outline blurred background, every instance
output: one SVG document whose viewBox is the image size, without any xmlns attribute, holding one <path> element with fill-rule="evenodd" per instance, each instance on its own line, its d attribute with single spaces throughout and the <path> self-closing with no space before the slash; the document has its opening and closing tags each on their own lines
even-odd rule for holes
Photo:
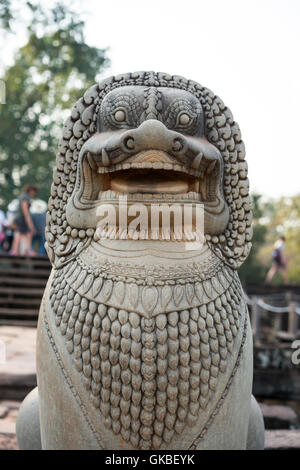
<svg viewBox="0 0 300 470">
<path fill-rule="evenodd" d="M 90 0 L 84 2 L 77 0 L 0 0 L 0 34 L 1 46 L 0 69 L 0 248 L 0 337 L 8 349 L 5 365 L 0 366 L 0 448 L 15 448 L 14 423 L 20 401 L 35 384 L 34 342 L 38 308 L 50 267 L 44 252 L 42 233 L 58 142 L 63 124 L 73 105 L 92 84 L 110 75 L 141 70 L 152 70 L 181 75 L 194 80 L 211 89 L 228 105 L 241 129 L 246 148 L 254 216 L 254 234 L 252 251 L 240 271 L 250 310 L 254 339 L 254 392 L 260 396 L 268 429 L 298 429 L 298 434 L 289 437 L 289 445 L 300 449 L 299 424 L 299 403 L 300 395 L 299 366 L 292 363 L 293 346 L 299 338 L 300 288 L 300 157 L 298 145 L 300 96 L 300 27 L 300 2 L 296 0 L 193 0 L 112 1 Z M 21 243 L 19 256 L 11 259 L 15 216 L 21 196 L 29 185 L 37 186 L 38 191 L 30 207 L 36 238 L 32 240 L 32 252 L 24 251 Z M 281 246 L 285 268 L 270 273 L 280 237 L 285 237 Z M 284 447 L 287 437 L 281 435 L 270 446 Z M 284 409 L 270 409 L 281 405 Z"/>
<path fill-rule="evenodd" d="M 76 0 L 52 1 L 0 0 L 1 41 L 0 76 L 5 86 L 5 104 L 0 105 L 0 208 L 6 213 L 9 203 L 19 196 L 24 185 L 33 183 L 39 186 L 38 198 L 47 202 L 58 141 L 63 122 L 75 102 L 92 83 L 110 75 L 129 71 L 148 70 L 163 71 L 188 77 L 210 88 L 228 104 L 241 128 L 246 147 L 254 209 L 254 249 L 239 273 L 244 281 L 263 282 L 271 265 L 273 244 L 282 234 L 287 238 L 285 247 L 289 283 L 300 283 L 300 161 L 297 143 L 300 99 L 299 30 L 300 4 L 297 0 L 235 0 L 187 1 L 184 5 L 178 0 L 152 1 L 151 4 L 138 0 L 106 2 L 91 0 L 84 3 Z M 280 283 L 284 280 L 279 271 L 271 282 Z"/>
</svg>

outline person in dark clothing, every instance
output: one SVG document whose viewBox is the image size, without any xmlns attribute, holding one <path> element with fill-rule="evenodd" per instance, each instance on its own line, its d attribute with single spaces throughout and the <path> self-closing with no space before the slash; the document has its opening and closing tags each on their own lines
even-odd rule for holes
<svg viewBox="0 0 300 470">
<path fill-rule="evenodd" d="M 36 231 L 30 212 L 31 199 L 37 194 L 38 190 L 36 186 L 32 185 L 27 185 L 29 186 L 24 187 L 22 192 L 19 198 L 19 205 L 15 220 L 14 220 L 16 227 L 12 248 L 10 252 L 11 255 L 17 255 L 20 253 L 21 243 L 23 240 L 25 244 L 25 254 L 28 256 L 34 256 L 35 254 L 31 247 L 32 243 L 32 238 Z"/>
<path fill-rule="evenodd" d="M 45 212 L 43 213 L 32 213 L 31 215 L 35 228 L 36 234 L 33 236 L 32 243 L 34 247 L 36 241 L 38 246 L 37 251 L 39 255 L 45 255 L 46 253 L 44 245 L 45 243 L 45 237 L 44 232 L 45 234 L 46 218 L 46 214 Z"/>
</svg>

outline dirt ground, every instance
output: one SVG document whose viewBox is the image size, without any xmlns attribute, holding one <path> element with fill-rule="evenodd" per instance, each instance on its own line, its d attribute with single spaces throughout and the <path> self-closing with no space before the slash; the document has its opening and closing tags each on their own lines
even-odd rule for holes
<svg viewBox="0 0 300 470">
<path fill-rule="evenodd" d="M 34 385 L 34 379 L 36 372 L 35 347 L 36 343 L 36 329 L 28 327 L 8 326 L 0 326 L 1 355 L 0 358 L 0 450 L 14 450 L 18 448 L 15 431 L 17 414 L 23 397 L 26 393 L 23 386 L 26 382 L 30 386 L 30 379 L 32 379 Z M 19 395 L 19 399 L 15 398 Z"/>
</svg>

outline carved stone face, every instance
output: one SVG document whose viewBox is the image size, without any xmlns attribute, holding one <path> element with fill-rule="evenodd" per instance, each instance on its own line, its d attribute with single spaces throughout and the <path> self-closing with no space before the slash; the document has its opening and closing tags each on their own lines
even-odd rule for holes
<svg viewBox="0 0 300 470">
<path fill-rule="evenodd" d="M 152 203 L 164 204 L 170 207 L 175 204 L 183 208 L 192 203 L 193 207 L 204 207 L 204 231 L 206 244 L 219 259 L 232 268 L 237 269 L 248 255 L 251 245 L 251 209 L 245 152 L 238 124 L 234 120 L 231 112 L 213 92 L 197 83 L 179 76 L 152 72 L 137 72 L 111 77 L 87 90 L 83 97 L 73 107 L 70 117 L 65 122 L 54 173 L 47 219 L 46 245 L 50 259 L 56 267 L 62 266 L 74 259 L 93 241 L 97 241 L 97 229 L 99 225 L 99 209 L 108 204 L 113 206 L 117 204 L 121 195 L 126 196 L 129 204 L 141 203 L 147 207 Z M 168 248 L 173 249 L 169 243 Z"/>
<path fill-rule="evenodd" d="M 151 202 L 182 205 L 186 203 L 203 204 L 205 209 L 204 232 L 213 235 L 221 233 L 227 225 L 229 213 L 222 190 L 223 174 L 223 161 L 219 150 L 208 141 L 204 134 L 204 114 L 200 102 L 194 95 L 187 91 L 171 88 L 136 86 L 125 86 L 109 92 L 103 99 L 98 116 L 98 130 L 83 146 L 80 153 L 76 187 L 72 198 L 67 208 L 67 220 L 74 228 L 96 228 L 99 221 L 96 214 L 99 207 L 103 204 L 118 204 L 119 196 L 126 195 L 130 203 L 142 203 L 149 207 Z"/>
</svg>

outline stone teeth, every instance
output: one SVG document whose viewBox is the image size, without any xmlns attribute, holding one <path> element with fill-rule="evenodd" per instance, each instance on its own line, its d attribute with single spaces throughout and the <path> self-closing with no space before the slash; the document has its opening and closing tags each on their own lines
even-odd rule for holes
<svg viewBox="0 0 300 470">
<path fill-rule="evenodd" d="M 102 162 L 103 166 L 108 167 L 110 164 L 110 160 L 108 155 L 105 149 L 102 149 Z"/>
<path fill-rule="evenodd" d="M 99 167 L 97 170 L 98 173 L 101 174 L 107 173 L 112 170 L 105 167 Z"/>
<path fill-rule="evenodd" d="M 161 162 L 156 162 L 153 164 L 153 168 L 156 169 L 162 169 L 163 167 L 163 163 Z"/>
<path fill-rule="evenodd" d="M 216 165 L 217 161 L 215 160 L 216 161 L 212 161 L 209 165 L 207 169 L 207 175 L 210 175 L 214 169 Z"/>
<path fill-rule="evenodd" d="M 173 166 L 172 164 L 164 164 L 164 169 L 168 170 L 172 170 Z"/>
<path fill-rule="evenodd" d="M 195 199 L 195 197 L 196 193 L 194 192 L 189 192 L 188 194 L 188 198 L 191 199 Z"/>
<path fill-rule="evenodd" d="M 121 163 L 114 165 L 110 165 L 110 161 L 107 153 L 103 148 L 102 155 L 102 162 L 103 166 L 98 167 L 94 169 L 99 173 L 99 174 L 110 173 L 117 171 L 123 170 L 134 169 L 152 169 L 157 170 L 161 169 L 170 171 L 172 170 L 178 172 L 189 174 L 198 177 L 203 177 L 203 171 L 193 168 L 186 168 L 179 164 L 175 164 L 159 162 L 129 162 Z M 94 168 L 95 162 L 91 161 L 90 165 Z M 211 163 L 214 164 L 214 162 Z"/>
<path fill-rule="evenodd" d="M 196 169 L 198 169 L 200 165 L 203 155 L 201 152 L 194 158 L 194 159 L 192 163 L 192 167 Z"/>
<path fill-rule="evenodd" d="M 118 196 L 115 192 L 111 190 L 107 190 L 107 191 L 102 192 L 101 197 L 101 199 L 109 199 L 114 198 L 114 199 L 118 197 Z"/>
<path fill-rule="evenodd" d="M 174 165 L 173 169 L 175 170 L 173 171 L 179 171 L 183 170 L 182 166 L 181 168 L 180 165 Z"/>
<path fill-rule="evenodd" d="M 143 163 L 133 163 L 132 162 L 131 167 L 135 169 L 135 168 L 138 169 L 143 167 Z"/>
</svg>

